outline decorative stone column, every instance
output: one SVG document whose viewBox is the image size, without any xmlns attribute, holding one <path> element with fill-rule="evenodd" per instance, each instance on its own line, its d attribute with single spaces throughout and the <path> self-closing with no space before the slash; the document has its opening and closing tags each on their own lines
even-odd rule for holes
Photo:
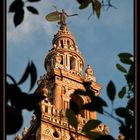
<svg viewBox="0 0 140 140">
<path fill-rule="evenodd" d="M 95 111 L 93 112 L 89 112 L 89 115 L 90 119 L 96 119 L 96 112 Z"/>
<path fill-rule="evenodd" d="M 56 83 L 55 84 L 54 89 L 53 93 L 54 91 L 53 95 L 54 93 L 53 99 L 53 103 L 58 110 L 61 110 L 62 108 L 62 99 L 61 90 L 61 86 Z"/>
</svg>

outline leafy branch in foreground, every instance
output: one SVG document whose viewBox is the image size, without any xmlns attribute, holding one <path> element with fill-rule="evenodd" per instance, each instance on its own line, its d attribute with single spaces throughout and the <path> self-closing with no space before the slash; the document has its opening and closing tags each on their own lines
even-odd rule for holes
<svg viewBox="0 0 140 140">
<path fill-rule="evenodd" d="M 129 68 L 125 69 L 121 64 L 117 65 L 116 64 L 117 69 L 125 74 L 124 76 L 127 82 L 127 85 L 122 87 L 120 91 L 118 92 L 118 96 L 122 99 L 127 93 L 128 102 L 126 106 L 127 107 L 119 107 L 115 109 L 114 108 L 113 106 L 116 96 L 116 87 L 112 80 L 110 81 L 107 86 L 107 94 L 109 98 L 112 103 L 112 112 L 110 113 L 106 111 L 102 108 L 107 106 L 107 104 L 102 98 L 95 96 L 95 93 L 91 90 L 90 86 L 91 82 L 84 82 L 83 84 L 85 88 L 85 90 L 78 89 L 74 91 L 75 92 L 71 95 L 71 99 L 74 95 L 78 95 L 87 96 L 89 97 L 91 102 L 83 104 L 78 108 L 80 110 L 76 112 L 79 112 L 83 109 L 91 111 L 96 111 L 113 119 L 120 123 L 120 127 L 119 128 L 120 132 L 119 139 L 122 137 L 127 140 L 129 140 L 133 138 L 134 130 L 134 86 L 134 64 L 133 59 L 131 54 L 127 53 L 121 53 L 117 56 L 119 56 L 120 60 L 123 64 L 129 65 Z M 108 135 L 104 135 L 98 132 L 94 132 L 91 130 L 95 128 L 102 122 L 98 120 L 89 120 L 83 127 L 82 131 L 83 131 L 88 138 L 97 140 L 104 139 L 112 140 L 114 139 L 112 136 Z M 73 113 L 72 117 L 68 117 L 68 121 L 70 118 L 70 123 L 73 127 L 75 123 L 76 125 L 75 129 L 76 127 L 77 129 L 77 120 Z M 115 112 L 118 117 L 114 116 L 113 113 L 114 109 L 115 110 Z M 123 120 L 121 119 L 122 117 L 123 119 Z"/>
<path fill-rule="evenodd" d="M 9 12 L 10 12 L 14 13 L 14 17 L 13 20 L 15 27 L 16 27 L 22 23 L 24 18 L 24 12 L 25 14 L 24 10 L 24 6 L 25 7 L 27 8 L 27 10 L 33 14 L 39 14 L 38 10 L 35 8 L 31 6 L 26 6 L 28 7 L 25 6 L 25 1 L 19 0 L 14 0 L 11 4 L 9 8 Z M 30 2 L 28 3 L 33 2 L 37 2 L 41 0 L 27 0 L 26 2 Z"/>
<path fill-rule="evenodd" d="M 27 5 L 26 7 L 26 3 L 35 3 L 40 1 L 42 0 L 29 0 L 25 1 L 21 0 L 14 0 L 9 7 L 9 12 L 14 13 L 14 17 L 13 20 L 15 27 L 19 26 L 23 21 L 24 20 L 24 16 L 25 12 L 24 9 L 26 8 L 30 13 L 38 15 L 39 14 L 38 10 L 34 7 L 30 5 Z M 92 16 L 95 12 L 98 19 L 99 19 L 101 14 L 101 9 L 105 9 L 106 6 L 108 10 L 111 7 L 117 9 L 113 4 L 112 6 L 111 0 L 101 0 L 103 1 L 97 0 L 78 0 L 76 1 L 80 4 L 79 9 L 81 9 L 81 10 L 86 8 L 90 5 L 91 5 L 92 11 Z"/>
<path fill-rule="evenodd" d="M 122 121 L 121 121 L 119 129 L 120 129 L 120 135 L 124 137 L 126 140 L 133 139 L 134 135 L 134 107 L 135 109 L 134 104 L 134 68 L 133 55 L 129 53 L 120 53 L 118 56 L 120 60 L 120 62 L 128 66 L 128 68 L 126 68 L 121 64 L 116 64 L 117 69 L 121 72 L 124 73 L 124 77 L 127 83 L 127 85 L 122 87 L 120 91 L 118 92 L 118 96 L 121 100 L 122 99 L 126 96 L 128 100 L 126 107 L 120 107 L 115 109 L 115 112 L 117 116 L 124 119 L 123 123 Z M 111 81 L 110 81 L 107 87 L 107 94 L 109 98 L 113 103 L 114 99 L 115 91 L 115 86 L 113 82 Z M 114 108 L 111 109 L 114 110 Z"/>
<path fill-rule="evenodd" d="M 29 65 L 27 66 L 25 71 L 23 75 L 19 81 L 20 82 L 16 82 L 14 78 L 8 74 L 7 77 L 12 80 L 13 84 L 6 82 L 6 96 L 5 94 L 6 100 L 6 134 L 13 134 L 17 132 L 21 127 L 23 122 L 22 111 L 24 109 L 28 109 L 26 110 L 30 111 L 34 110 L 37 106 L 39 102 L 45 98 L 45 96 L 36 94 L 34 93 L 30 94 L 23 92 L 22 91 L 19 86 L 21 84 L 25 83 L 25 82 L 30 74 L 31 81 L 31 85 L 29 91 L 34 87 L 37 77 L 36 67 L 35 66 L 33 62 L 27 64 Z"/>
</svg>

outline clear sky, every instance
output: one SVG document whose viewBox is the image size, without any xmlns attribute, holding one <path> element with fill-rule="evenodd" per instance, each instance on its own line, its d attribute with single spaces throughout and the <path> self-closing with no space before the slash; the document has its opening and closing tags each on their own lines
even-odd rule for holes
<svg viewBox="0 0 140 140">
<path fill-rule="evenodd" d="M 49 51 L 52 47 L 52 42 L 53 36 L 59 29 L 56 22 L 52 23 L 46 21 L 45 16 L 49 13 L 55 10 L 52 5 L 56 6 L 58 10 L 64 9 L 69 14 L 78 13 L 79 15 L 74 17 L 70 17 L 67 22 L 69 30 L 73 33 L 76 39 L 79 48 L 81 52 L 85 59 L 85 66 L 90 63 L 94 71 L 95 75 L 98 83 L 102 85 L 102 90 L 100 95 L 103 99 L 107 101 L 108 105 L 111 106 L 111 103 L 108 99 L 106 92 L 106 86 L 111 79 L 115 84 L 118 92 L 122 86 L 126 84 L 122 73 L 121 73 L 116 69 L 115 64 L 119 62 L 117 55 L 121 52 L 128 52 L 133 53 L 133 15 L 133 0 L 112 0 L 112 4 L 118 8 L 116 9 L 111 8 L 108 10 L 102 10 L 101 16 L 99 21 L 96 16 L 92 16 L 88 21 L 89 16 L 92 12 L 91 6 L 84 10 L 79 10 L 77 1 L 71 0 L 42 0 L 36 4 L 37 3 L 26 3 L 26 5 L 31 5 L 37 8 L 40 14 L 38 15 L 33 15 L 26 10 L 24 20 L 22 24 L 15 28 L 13 22 L 13 14 L 8 12 L 8 8 L 12 0 L 8 0 L 7 3 L 7 73 L 11 75 L 18 81 L 19 81 L 30 59 L 36 64 L 38 75 L 38 79 L 44 74 L 46 73 L 44 66 L 44 60 Z M 118 132 L 119 123 L 101 114 L 97 114 L 97 118 L 109 126 L 110 134 L 117 138 Z M 22 128 L 29 127 L 30 122 L 32 114 L 24 109 L 23 113 L 24 117 L 24 124 Z M 120 106 L 125 105 L 126 102 L 121 100 L 117 98 L 114 105 L 115 108 Z M 28 91 L 29 87 L 29 80 L 25 84 L 21 85 L 21 89 L 26 92 Z M 15 135 L 12 135 L 7 138 L 9 140 L 14 140 Z M 105 108 L 108 112 L 112 112 L 110 106 L 109 108 Z M 31 92 L 33 92 L 37 86 L 37 83 L 36 86 Z"/>
</svg>

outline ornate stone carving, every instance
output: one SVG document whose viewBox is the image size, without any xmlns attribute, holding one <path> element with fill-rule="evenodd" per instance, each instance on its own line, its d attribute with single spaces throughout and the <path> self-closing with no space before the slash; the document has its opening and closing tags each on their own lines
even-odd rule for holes
<svg viewBox="0 0 140 140">
<path fill-rule="evenodd" d="M 27 134 L 28 130 L 28 128 L 24 128 L 23 131 L 22 135 L 25 136 Z"/>
<path fill-rule="evenodd" d="M 85 71 L 85 79 L 90 80 L 96 82 L 96 76 L 95 78 L 93 70 L 90 65 L 88 65 Z"/>
<path fill-rule="evenodd" d="M 23 137 L 19 134 L 17 134 L 17 137 L 16 135 L 15 140 L 21 140 L 22 138 Z"/>
</svg>

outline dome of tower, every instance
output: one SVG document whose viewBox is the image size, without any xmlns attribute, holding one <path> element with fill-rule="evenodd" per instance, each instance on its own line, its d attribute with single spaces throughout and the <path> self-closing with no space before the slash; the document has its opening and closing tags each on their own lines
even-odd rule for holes
<svg viewBox="0 0 140 140">
<path fill-rule="evenodd" d="M 51 49 L 49 53 L 46 57 L 45 62 L 45 68 L 47 71 L 47 72 L 51 71 L 51 68 L 59 68 L 65 70 L 71 70 L 69 71 L 75 74 L 83 76 L 82 75 L 82 71 L 84 67 L 84 60 L 79 50 L 74 37 L 70 31 L 68 30 L 66 25 L 61 25 L 59 30 L 58 31 L 54 36 L 54 37 L 52 41 L 53 48 Z"/>
</svg>

